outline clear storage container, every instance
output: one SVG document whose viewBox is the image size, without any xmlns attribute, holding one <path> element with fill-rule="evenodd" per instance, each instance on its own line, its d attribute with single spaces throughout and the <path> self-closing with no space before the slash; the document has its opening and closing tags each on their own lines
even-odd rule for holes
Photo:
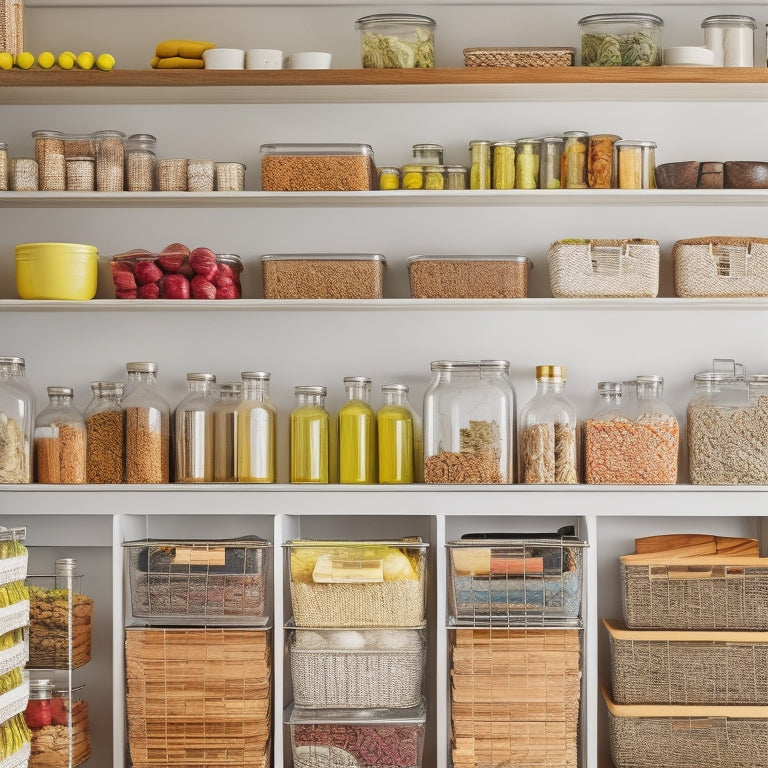
<svg viewBox="0 0 768 768">
<path fill-rule="evenodd" d="M 417 437 L 415 432 L 413 415 L 407 398 L 408 388 L 405 384 L 388 384 L 381 387 L 384 403 L 376 413 L 376 424 L 378 471 L 378 483 L 383 484 L 406 484 L 413 483 L 415 479 L 416 455 L 416 441 L 422 439 L 421 434 Z M 423 446 L 420 461 L 423 461 Z"/>
<path fill-rule="evenodd" d="M 240 382 L 226 382 L 217 386 L 218 398 L 214 406 L 213 419 L 213 457 L 214 461 L 213 472 L 213 482 L 237 482 L 237 411 L 242 399 L 242 386 Z"/>
<path fill-rule="evenodd" d="M 662 62 L 662 36 L 663 20 L 656 15 L 645 13 L 600 13 L 581 18 L 578 23 L 581 36 L 581 66 L 660 66 Z"/>
<path fill-rule="evenodd" d="M 35 471 L 36 482 L 50 484 L 86 484 L 86 429 L 82 414 L 73 405 L 73 391 L 72 387 L 49 386 L 47 390 L 49 401 L 47 406 L 39 412 L 35 420 L 34 441 Z"/>
<path fill-rule="evenodd" d="M 25 375 L 25 360 L 20 357 L 0 357 L 0 447 L 0 484 L 18 484 L 31 483 L 33 479 L 32 449 L 35 414 L 34 396 Z"/>
<path fill-rule="evenodd" d="M 298 386 L 294 388 L 295 400 L 295 408 L 291 411 L 289 419 L 290 425 L 290 483 L 328 483 L 332 481 L 331 454 L 335 446 L 331 438 L 334 427 L 330 416 L 325 407 L 325 400 L 328 390 L 323 386 Z"/>
<path fill-rule="evenodd" d="M 534 138 L 522 138 L 517 141 L 516 154 L 515 188 L 529 190 L 538 189 L 540 185 L 540 162 L 541 140 Z"/>
<path fill-rule="evenodd" d="M 427 165 L 442 165 L 444 154 L 443 147 L 438 144 L 415 144 L 412 148 L 412 155 L 415 163 Z"/>
<path fill-rule="evenodd" d="M 514 189 L 515 183 L 515 155 L 516 141 L 500 141 L 492 143 L 492 188 L 497 189 Z"/>
<path fill-rule="evenodd" d="M 617 152 L 618 174 L 618 188 L 623 189 L 653 189 L 657 188 L 655 176 L 655 142 L 644 140 L 622 140 L 615 141 L 614 146 Z"/>
<path fill-rule="evenodd" d="M 276 429 L 277 413 L 269 392 L 271 375 L 268 371 L 241 372 L 242 386 L 242 398 L 237 410 L 237 478 L 239 482 L 272 483 L 276 481 L 275 459 L 276 447 Z"/>
<path fill-rule="evenodd" d="M 38 186 L 41 191 L 64 191 L 66 187 L 65 134 L 59 131 L 43 130 L 32 131 L 35 147 L 35 158 L 38 170 Z"/>
<path fill-rule="evenodd" d="M 589 136 L 587 164 L 588 186 L 592 188 L 614 188 L 618 186 L 618 169 L 617 152 L 615 144 L 622 137 L 612 134 L 594 134 Z"/>
<path fill-rule="evenodd" d="M 125 134 L 119 131 L 106 130 L 93 133 L 95 143 L 96 185 L 97 191 L 106 192 L 122 192 L 124 188 L 125 156 L 123 142 L 125 138 Z"/>
<path fill-rule="evenodd" d="M 563 186 L 562 179 L 562 159 L 564 144 L 564 138 L 556 136 L 554 137 L 545 137 L 541 139 L 540 148 L 540 160 L 539 187 L 542 189 L 559 189 Z"/>
<path fill-rule="evenodd" d="M 471 140 L 468 147 L 470 154 L 470 189 L 475 190 L 484 190 L 491 189 L 493 180 L 492 171 L 492 142 L 485 140 Z"/>
<path fill-rule="evenodd" d="M 391 166 L 386 166 L 378 169 L 379 171 L 379 190 L 395 190 L 400 188 L 401 169 L 399 167 Z"/>
<path fill-rule="evenodd" d="M 423 627 L 425 619 L 426 581 L 426 552 L 428 545 L 416 537 L 400 540 L 356 541 L 292 540 L 284 545 L 287 560 L 286 569 L 290 576 L 290 591 L 294 622 L 298 627 L 315 628 Z"/>
<path fill-rule="evenodd" d="M 565 131 L 564 136 L 564 144 L 563 148 L 561 182 L 563 188 L 572 189 L 582 189 L 587 188 L 587 164 L 589 135 L 584 131 Z"/>
<path fill-rule="evenodd" d="M 124 414 L 120 403 L 124 390 L 123 382 L 95 381 L 90 384 L 93 397 L 83 413 L 86 429 L 87 451 L 86 476 L 88 483 L 122 483 L 123 477 L 125 424 Z"/>
<path fill-rule="evenodd" d="M 355 25 L 361 36 L 361 62 L 363 68 L 433 68 L 435 64 L 435 32 L 436 24 L 434 19 L 423 15 L 403 13 L 381 13 L 358 18 Z"/>
<path fill-rule="evenodd" d="M 713 53 L 713 66 L 720 67 L 754 67 L 754 31 L 756 27 L 755 19 L 751 16 L 739 15 L 717 15 L 705 18 L 700 26 L 704 29 L 704 45 Z"/>
<path fill-rule="evenodd" d="M 514 434 L 515 400 L 509 376 L 509 362 L 500 360 L 482 360 L 478 361 L 435 361 L 431 363 L 433 378 L 424 395 L 424 440 L 425 462 L 424 478 L 426 483 L 450 483 L 465 484 L 514 483 Z"/>
<path fill-rule="evenodd" d="M 344 387 L 347 400 L 341 408 L 338 415 L 339 471 L 339 482 L 343 484 L 369 484 L 376 483 L 378 478 L 377 465 L 376 415 L 370 404 L 371 378 L 359 376 L 344 377 Z"/>
<path fill-rule="evenodd" d="M 215 402 L 213 390 L 216 380 L 215 375 L 208 373 L 188 373 L 186 377 L 187 381 L 188 394 L 178 405 L 174 414 L 175 482 L 186 483 L 201 483 L 213 481 L 214 452 L 213 425 Z"/>
<path fill-rule="evenodd" d="M 156 138 L 149 134 L 132 134 L 125 141 L 125 170 L 126 190 L 131 191 L 152 191 L 154 187 L 154 178 L 156 154 Z"/>
</svg>

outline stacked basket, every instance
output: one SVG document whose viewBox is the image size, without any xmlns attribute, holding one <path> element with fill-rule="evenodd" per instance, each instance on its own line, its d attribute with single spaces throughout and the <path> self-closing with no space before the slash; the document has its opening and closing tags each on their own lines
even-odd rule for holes
<svg viewBox="0 0 768 768">
<path fill-rule="evenodd" d="M 289 725 L 294 768 L 325 768 L 329 766 L 358 766 L 362 768 L 420 768 L 426 720 L 422 692 L 425 663 L 425 628 L 426 545 L 416 538 L 397 541 L 345 542 L 298 540 L 285 544 L 293 615 L 288 642 L 294 702 L 285 713 Z"/>
<path fill-rule="evenodd" d="M 675 754 L 675 768 L 762 768 L 768 765 L 768 560 L 758 556 L 757 540 L 695 535 L 671 535 L 638 540 L 637 553 L 619 558 L 624 596 L 624 618 L 628 629 L 611 622 L 605 622 L 610 637 L 612 692 L 603 689 L 608 711 L 610 752 L 616 768 L 651 768 L 669 764 L 669 755 Z"/>
<path fill-rule="evenodd" d="M 576 768 L 579 761 L 579 725 L 581 682 L 581 603 L 584 544 L 568 526 L 555 534 L 466 536 L 448 545 L 449 622 L 451 626 L 451 694 L 452 762 L 454 768 L 494 768 L 505 764 L 527 768 Z"/>
<path fill-rule="evenodd" d="M 174 765 L 205 765 L 209 768 L 265 768 L 270 765 L 271 723 L 271 663 L 269 622 L 271 603 L 271 544 L 254 536 L 239 539 L 171 541 L 145 540 L 124 543 L 127 579 L 131 598 L 131 612 L 136 624 L 126 629 L 126 705 L 130 756 L 133 768 L 163 768 Z"/>
</svg>

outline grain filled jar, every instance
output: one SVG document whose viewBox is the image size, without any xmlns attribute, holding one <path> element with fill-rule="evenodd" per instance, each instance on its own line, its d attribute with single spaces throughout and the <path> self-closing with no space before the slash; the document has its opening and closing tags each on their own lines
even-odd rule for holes
<svg viewBox="0 0 768 768">
<path fill-rule="evenodd" d="M 333 426 L 329 413 L 325 410 L 326 386 L 298 386 L 294 388 L 295 400 L 295 407 L 290 416 L 290 483 L 329 483 L 332 475 L 331 462 L 331 454 L 335 449 L 335 443 L 330 439 Z"/>
<path fill-rule="evenodd" d="M 432 379 L 424 395 L 424 482 L 465 484 L 514 483 L 514 433 L 515 399 L 509 376 L 509 362 L 501 360 L 482 360 L 478 361 L 435 361 L 431 363 Z"/>
<path fill-rule="evenodd" d="M 163 484 L 169 482 L 170 470 L 170 408 L 168 403 L 159 393 L 157 383 L 158 365 L 153 362 L 128 362 L 126 366 L 128 378 L 122 403 L 125 414 L 125 471 L 124 482 L 132 484 Z"/>
<path fill-rule="evenodd" d="M 95 187 L 95 162 L 93 157 L 79 157 L 75 156 L 66 158 L 66 189 L 69 191 L 93 191 Z"/>
<path fill-rule="evenodd" d="M 34 421 L 34 396 L 25 375 L 25 360 L 20 357 L 0 357 L 0 443 L 3 447 L 3 460 L 0 464 L 0 484 L 27 484 L 33 481 L 32 448 Z"/>
<path fill-rule="evenodd" d="M 491 189 L 492 181 L 492 161 L 491 142 L 484 140 L 473 140 L 469 142 L 470 162 L 470 189 L 475 190 L 482 190 Z"/>
<path fill-rule="evenodd" d="M 515 188 L 529 190 L 538 189 L 540 176 L 540 160 L 541 140 L 536 138 L 525 138 L 517 140 L 516 153 L 516 163 Z"/>
<path fill-rule="evenodd" d="M 560 189 L 562 186 L 562 158 L 564 143 L 563 137 L 554 136 L 542 138 L 540 144 L 540 154 L 539 187 L 542 189 Z"/>
<path fill-rule="evenodd" d="M 237 460 L 238 467 L 237 478 L 239 482 L 272 483 L 276 481 L 275 459 L 276 447 L 276 429 L 277 411 L 270 397 L 270 373 L 261 371 L 241 372 L 242 386 L 242 399 L 237 412 L 237 439 L 238 443 Z"/>
<path fill-rule="evenodd" d="M 212 482 L 214 461 L 213 416 L 215 405 L 213 390 L 216 380 L 215 375 L 208 373 L 186 373 L 188 394 L 178 405 L 174 413 L 175 481 L 183 483 L 195 483 Z"/>
<path fill-rule="evenodd" d="M 131 191 L 152 191 L 154 186 L 154 179 L 157 141 L 155 136 L 148 134 L 132 134 L 125 140 L 125 174 L 126 190 Z"/>
<path fill-rule="evenodd" d="M 74 484 L 85 484 L 87 479 L 86 462 L 86 429 L 83 415 L 73 406 L 73 391 L 72 387 L 48 386 L 47 391 L 50 403 L 36 416 L 34 436 L 35 475 L 37 483 Z"/>
<path fill-rule="evenodd" d="M 121 483 L 123 479 L 124 447 L 125 426 L 123 410 L 120 403 L 124 390 L 123 382 L 103 381 L 94 381 L 90 384 L 92 397 L 83 414 L 86 428 L 86 477 L 88 483 Z"/>
</svg>

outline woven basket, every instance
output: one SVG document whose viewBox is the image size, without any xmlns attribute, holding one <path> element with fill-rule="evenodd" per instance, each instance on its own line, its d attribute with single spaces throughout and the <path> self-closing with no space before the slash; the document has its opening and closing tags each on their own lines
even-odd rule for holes
<svg viewBox="0 0 768 768">
<path fill-rule="evenodd" d="M 79 766 L 91 757 L 91 750 L 89 734 L 89 711 L 87 702 L 83 700 L 73 700 L 71 709 L 72 715 L 71 748 L 72 752 L 70 759 L 70 739 L 67 733 L 67 729 L 56 725 L 45 726 L 33 731 L 30 757 L 27 768 L 69 768 L 69 766 Z"/>
<path fill-rule="evenodd" d="M 0 51 L 8 52 L 15 56 L 23 52 L 24 48 L 24 0 L 0 0 Z"/>
<path fill-rule="evenodd" d="M 768 707 L 762 706 L 751 707 L 745 706 L 645 705 L 626 706 L 613 703 L 604 687 L 603 692 L 608 710 L 608 732 L 611 757 L 616 768 L 657 768 L 662 765 L 677 768 L 764 768 L 768 765 Z"/>
<path fill-rule="evenodd" d="M 675 292 L 679 297 L 745 297 L 768 296 L 768 239 L 753 237 L 717 237 L 711 237 L 680 240 L 675 243 L 672 253 L 674 268 Z"/>
<path fill-rule="evenodd" d="M 617 704 L 675 704 L 768 705 L 768 633 L 625 630 L 620 624 L 603 620 L 610 636 L 612 697 Z"/>
<path fill-rule="evenodd" d="M 681 559 L 670 558 L 665 562 L 658 557 L 639 555 L 627 555 L 620 558 L 620 570 L 623 593 L 624 620 L 629 628 L 704 630 L 768 630 L 768 558 L 727 556 L 700 556 Z"/>
<path fill-rule="evenodd" d="M 658 295 L 660 251 L 658 241 L 645 239 L 597 240 L 572 241 L 564 240 L 554 242 L 549 249 L 547 260 L 551 290 L 554 298 L 654 297 Z"/>
<path fill-rule="evenodd" d="M 466 67 L 553 67 L 573 66 L 574 62 L 575 49 L 570 47 L 477 47 L 473 48 L 465 48 L 463 52 Z"/>
</svg>

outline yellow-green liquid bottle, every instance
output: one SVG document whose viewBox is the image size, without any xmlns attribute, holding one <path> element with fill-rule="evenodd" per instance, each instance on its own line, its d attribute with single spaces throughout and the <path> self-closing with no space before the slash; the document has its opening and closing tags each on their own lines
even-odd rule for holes
<svg viewBox="0 0 768 768">
<path fill-rule="evenodd" d="M 290 483 L 329 483 L 329 455 L 331 419 L 325 407 L 326 388 L 322 386 L 296 386 L 295 390 L 296 408 L 290 413 Z"/>
<path fill-rule="evenodd" d="M 401 384 L 383 385 L 381 389 L 385 404 L 377 412 L 378 459 L 379 484 L 406 484 L 414 482 L 414 447 L 413 420 L 411 412 L 405 403 L 408 387 Z"/>
<path fill-rule="evenodd" d="M 370 377 L 345 377 L 344 383 L 348 401 L 340 410 L 338 420 L 339 450 L 339 481 L 343 484 L 369 484 L 377 482 L 376 436 L 376 419 L 374 411 L 369 404 L 371 383 Z"/>
<path fill-rule="evenodd" d="M 272 483 L 276 482 L 275 469 L 276 437 L 276 409 L 269 396 L 270 373 L 259 371 L 241 372 L 242 386 L 242 400 L 237 409 L 237 482 L 252 483 Z"/>
</svg>

